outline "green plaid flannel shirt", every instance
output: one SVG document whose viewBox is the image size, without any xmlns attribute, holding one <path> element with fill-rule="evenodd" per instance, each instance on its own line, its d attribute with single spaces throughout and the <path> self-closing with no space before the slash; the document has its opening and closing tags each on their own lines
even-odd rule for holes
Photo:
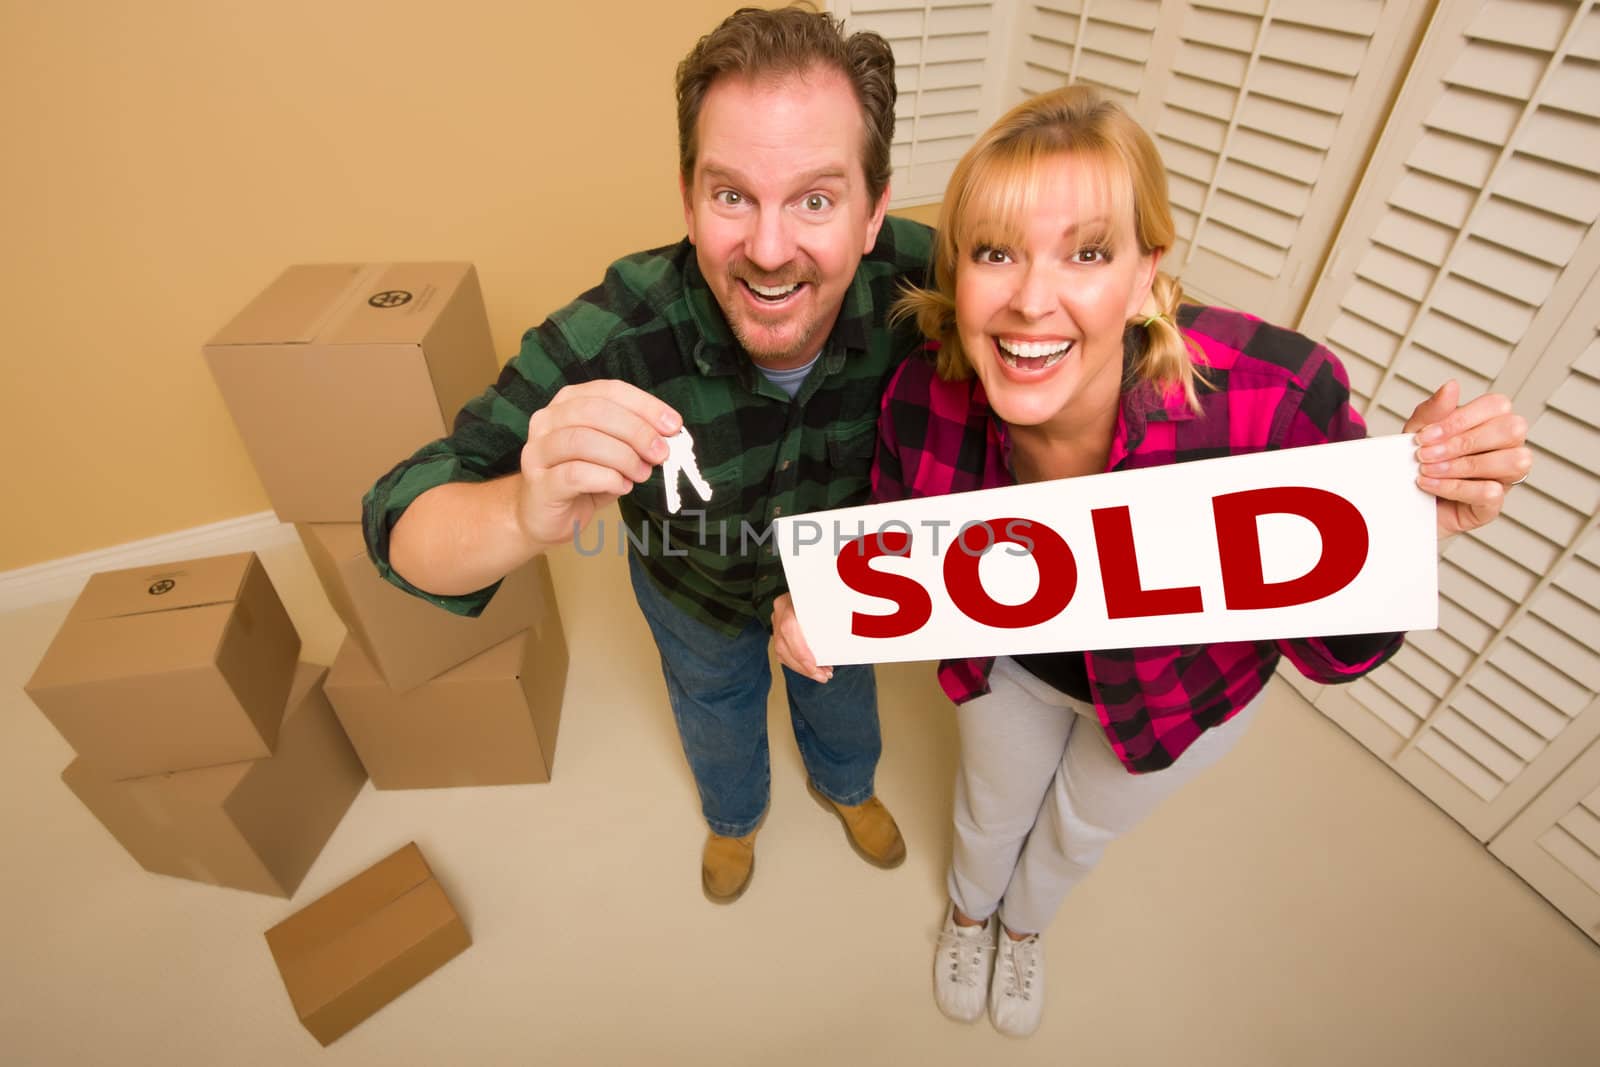
<svg viewBox="0 0 1600 1067">
<path fill-rule="evenodd" d="M 867 502 L 881 393 L 892 371 L 922 343 L 913 323 L 888 324 L 888 311 L 903 283 L 925 284 L 932 232 L 917 222 L 888 217 L 872 252 L 863 258 L 820 358 L 794 400 L 756 371 L 736 341 L 700 271 L 688 240 L 614 262 L 602 283 L 525 334 L 520 353 L 504 369 L 497 383 L 462 409 L 449 436 L 425 446 L 378 481 L 364 499 L 364 527 L 370 554 L 382 575 L 397 586 L 460 615 L 479 614 L 497 586 L 459 597 L 438 597 L 411 586 L 388 565 L 389 534 L 401 514 L 424 491 L 446 482 L 486 480 L 518 471 L 529 418 L 565 385 L 595 379 L 620 379 L 641 387 L 677 409 L 694 438 L 696 459 L 714 494 L 707 503 L 683 480 L 681 511 L 668 515 L 661 467 L 619 502 L 623 525 L 598 520 L 574 539 L 581 554 L 622 553 L 625 539 L 659 589 L 687 614 L 731 636 L 756 618 L 769 626 L 773 600 L 787 589 L 769 524 L 777 517 Z"/>
</svg>

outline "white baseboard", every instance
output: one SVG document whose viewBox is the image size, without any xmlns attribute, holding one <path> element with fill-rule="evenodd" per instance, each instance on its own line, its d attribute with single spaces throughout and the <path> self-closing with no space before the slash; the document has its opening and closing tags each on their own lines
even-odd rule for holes
<svg viewBox="0 0 1600 1067">
<path fill-rule="evenodd" d="M 280 522 L 271 510 L 253 514 L 0 573 L 0 613 L 38 604 L 75 598 L 91 575 L 98 572 L 201 557 L 265 549 L 296 541 L 293 525 Z"/>
</svg>

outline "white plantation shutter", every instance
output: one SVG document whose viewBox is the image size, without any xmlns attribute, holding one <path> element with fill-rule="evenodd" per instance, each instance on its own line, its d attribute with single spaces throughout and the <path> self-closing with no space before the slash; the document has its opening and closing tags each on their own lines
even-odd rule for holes
<svg viewBox="0 0 1600 1067">
<path fill-rule="evenodd" d="M 1412 636 L 1394 661 L 1360 681 L 1317 694 L 1315 703 L 1481 839 L 1490 840 L 1600 734 L 1600 533 L 1600 227 L 1600 17 L 1593 0 L 1493 0 L 1483 3 L 1443 0 L 1338 239 L 1338 248 L 1300 326 L 1336 350 L 1350 372 L 1355 399 L 1375 433 L 1395 432 L 1418 401 L 1446 377 L 1457 377 L 1467 396 L 1492 388 L 1510 394 L 1529 422 L 1536 463 L 1531 477 L 1509 495 L 1500 521 L 1448 544 L 1440 562 L 1440 628 Z"/>
<path fill-rule="evenodd" d="M 835 0 L 830 9 L 846 21 L 847 31 L 873 30 L 888 39 L 896 56 L 897 78 L 896 131 L 892 149 L 893 168 L 892 203 L 893 207 L 940 201 L 955 164 L 980 132 L 998 115 L 1013 2 L 982 0 Z"/>
<path fill-rule="evenodd" d="M 1303 306 L 1362 161 L 1377 131 L 1408 45 L 1420 30 L 1421 5 L 1392 0 L 1046 0 L 1025 4 L 1020 25 L 1016 98 L 1080 80 L 1100 86 L 1152 131 L 1166 165 L 1179 238 L 1165 264 L 1199 299 L 1241 307 L 1270 319 L 1293 321 Z"/>
<path fill-rule="evenodd" d="M 1600 40 L 1593 5 L 1549 0 L 1502 0 L 1481 4 L 1446 0 L 1380 153 L 1376 157 L 1301 327 L 1341 353 L 1377 433 L 1395 429 L 1432 384 L 1454 374 L 1468 393 L 1484 388 L 1510 369 L 1513 387 L 1544 345 L 1595 262 L 1596 249 L 1579 254 L 1600 209 Z M 1525 359 L 1511 360 L 1519 345 Z"/>
<path fill-rule="evenodd" d="M 1276 321 L 1293 321 L 1304 304 L 1369 145 L 1374 140 L 1408 44 L 1417 32 L 1420 5 L 1384 0 L 1192 0 L 1183 16 L 1168 78 L 1152 127 L 1168 168 L 1178 240 L 1167 262 L 1196 293 Z"/>
<path fill-rule="evenodd" d="M 1017 91 L 1009 96 L 1009 103 L 1077 81 L 1099 86 L 1137 117 L 1144 119 L 1140 98 L 1153 77 L 1148 67 L 1157 30 L 1163 23 L 1163 6 L 1169 23 L 1174 5 L 1158 0 L 1048 0 L 1023 5 L 1016 67 Z"/>
<path fill-rule="evenodd" d="M 1600 943 L 1600 742 L 1590 747 L 1557 782 L 1527 807 L 1490 845 L 1491 851 L 1561 910 L 1592 939 Z"/>
</svg>

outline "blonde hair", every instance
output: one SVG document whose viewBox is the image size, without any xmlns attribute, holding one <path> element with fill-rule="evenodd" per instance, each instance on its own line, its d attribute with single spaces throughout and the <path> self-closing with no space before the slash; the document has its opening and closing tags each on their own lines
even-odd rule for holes
<svg viewBox="0 0 1600 1067">
<path fill-rule="evenodd" d="M 934 240 L 934 289 L 910 289 L 896 304 L 894 315 L 914 318 L 925 336 L 940 343 L 937 370 L 945 380 L 963 380 L 974 373 L 956 331 L 954 292 L 960 250 L 982 244 L 1014 245 L 1029 206 L 1036 201 L 1042 162 L 1066 155 L 1089 165 L 1098 178 L 1084 194 L 1104 205 L 1110 218 L 1123 218 L 1130 209 L 1141 254 L 1167 251 L 1175 237 L 1164 166 L 1150 136 L 1119 106 L 1090 86 L 1077 85 L 1034 96 L 1013 108 L 984 132 L 957 164 L 947 187 Z M 1123 335 L 1130 378 L 1182 391 L 1191 409 L 1200 410 L 1195 385 L 1206 385 L 1191 346 L 1177 326 L 1175 315 L 1183 294 L 1177 279 L 1158 271 L 1146 302 Z"/>
</svg>

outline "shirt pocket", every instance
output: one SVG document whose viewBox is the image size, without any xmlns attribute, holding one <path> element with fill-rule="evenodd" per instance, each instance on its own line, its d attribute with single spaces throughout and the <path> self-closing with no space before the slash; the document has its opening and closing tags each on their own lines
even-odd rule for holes
<svg viewBox="0 0 1600 1067">
<path fill-rule="evenodd" d="M 828 433 L 826 440 L 826 455 L 828 467 L 826 507 L 849 506 L 866 502 L 870 489 L 870 475 L 877 442 L 876 419 L 872 418 L 835 428 Z"/>
</svg>

